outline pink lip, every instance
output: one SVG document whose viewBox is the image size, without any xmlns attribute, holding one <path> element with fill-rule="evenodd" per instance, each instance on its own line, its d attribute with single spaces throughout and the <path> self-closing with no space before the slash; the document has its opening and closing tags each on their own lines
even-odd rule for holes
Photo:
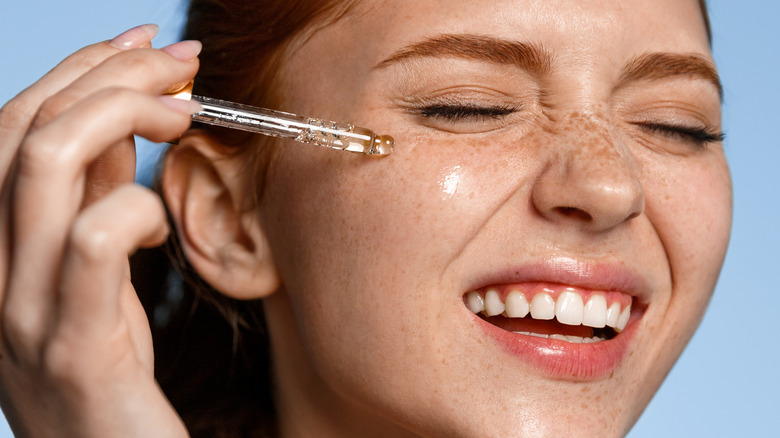
<svg viewBox="0 0 780 438">
<path fill-rule="evenodd" d="M 552 258 L 540 263 L 510 268 L 503 271 L 479 278 L 466 292 L 479 289 L 489 285 L 500 284 L 531 283 L 530 282 L 560 284 L 595 291 L 605 291 L 622 292 L 635 298 L 641 303 L 648 303 L 650 296 L 650 289 L 644 280 L 638 275 L 626 268 L 617 264 L 597 264 L 584 262 L 569 258 Z"/>
<path fill-rule="evenodd" d="M 547 283 L 564 285 L 592 291 L 608 291 L 622 293 L 633 298 L 631 317 L 625 329 L 613 339 L 600 342 L 579 344 L 518 334 L 505 330 L 487 322 L 470 312 L 477 325 L 490 338 L 496 341 L 501 348 L 511 355 L 519 358 L 543 374 L 555 379 L 581 381 L 596 380 L 608 376 L 620 365 L 628 350 L 639 320 L 644 312 L 645 304 L 649 299 L 649 290 L 644 280 L 629 270 L 617 264 L 591 264 L 567 258 L 556 258 L 537 264 L 523 266 L 483 278 L 468 291 L 478 289 L 491 285 L 534 283 Z"/>
</svg>

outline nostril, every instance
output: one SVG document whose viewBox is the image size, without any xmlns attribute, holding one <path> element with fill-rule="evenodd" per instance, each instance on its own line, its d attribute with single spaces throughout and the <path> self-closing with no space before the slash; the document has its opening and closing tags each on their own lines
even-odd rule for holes
<svg viewBox="0 0 780 438">
<path fill-rule="evenodd" d="M 634 211 L 636 212 L 633 212 L 628 216 L 626 220 L 631 220 L 639 216 L 640 214 L 640 212 L 638 211 Z"/>
<path fill-rule="evenodd" d="M 591 221 L 593 218 L 590 213 L 584 210 L 574 207 L 570 207 L 560 206 L 555 208 L 558 213 L 566 217 L 579 219 L 585 221 Z"/>
</svg>

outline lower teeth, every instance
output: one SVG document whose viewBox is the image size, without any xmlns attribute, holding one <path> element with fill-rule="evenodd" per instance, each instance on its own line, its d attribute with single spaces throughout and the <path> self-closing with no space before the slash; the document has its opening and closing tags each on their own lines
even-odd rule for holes
<svg viewBox="0 0 780 438">
<path fill-rule="evenodd" d="M 599 336 L 595 336 L 587 338 L 576 336 L 572 336 L 556 334 L 543 334 L 531 332 L 515 331 L 513 333 L 549 339 L 559 340 L 571 343 L 594 343 L 604 341 L 607 339 Z"/>
</svg>

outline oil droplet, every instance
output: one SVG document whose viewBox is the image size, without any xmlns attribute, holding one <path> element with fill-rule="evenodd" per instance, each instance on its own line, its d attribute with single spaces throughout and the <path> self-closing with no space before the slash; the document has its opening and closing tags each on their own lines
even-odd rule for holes
<svg viewBox="0 0 780 438">
<path fill-rule="evenodd" d="M 454 166 L 439 179 L 439 184 L 443 194 L 442 200 L 447 200 L 453 197 L 457 191 L 462 177 L 461 166 Z"/>
</svg>

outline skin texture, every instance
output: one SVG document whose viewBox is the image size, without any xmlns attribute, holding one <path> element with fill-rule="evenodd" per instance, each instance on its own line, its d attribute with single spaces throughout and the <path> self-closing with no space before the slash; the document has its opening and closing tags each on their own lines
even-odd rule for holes
<svg viewBox="0 0 780 438">
<path fill-rule="evenodd" d="M 263 298 L 272 345 L 280 428 L 283 436 L 462 436 L 621 436 L 628 431 L 692 335 L 711 295 L 727 245 L 731 210 L 730 180 L 720 142 L 697 146 L 684 135 L 647 127 L 649 122 L 721 129 L 718 87 L 700 76 L 688 74 L 625 82 L 620 75 L 628 62 L 645 53 L 693 54 L 711 60 L 700 12 L 694 0 L 579 1 L 403 1 L 363 3 L 334 24 L 311 32 L 291 45 L 279 85 L 286 110 L 364 125 L 396 137 L 396 152 L 382 160 L 280 141 L 261 180 L 247 170 L 245 154 L 224 157 L 214 139 L 194 130 L 167 156 L 163 178 L 164 193 L 188 259 L 201 276 L 222 292 L 236 298 Z M 0 111 L 0 163 L 4 178 L 0 214 L 0 306 L 0 404 L 18 436 L 175 436 L 187 433 L 153 379 L 149 328 L 127 277 L 126 256 L 136 248 L 162 243 L 168 231 L 160 201 L 150 192 L 131 185 L 133 162 L 129 133 L 161 141 L 178 137 L 186 128 L 193 106 L 156 98 L 196 74 L 199 44 L 187 42 L 159 50 L 149 48 L 153 30 L 145 27 L 79 51 Z M 555 374 L 508 351 L 479 329 L 480 320 L 465 308 L 463 295 L 523 266 L 558 263 L 584 267 L 601 264 L 628 272 L 643 285 L 631 291 L 637 308 L 626 353 L 610 373 L 595 376 Z M 531 43 L 549 53 L 552 65 L 542 74 L 506 64 L 431 56 L 376 67 L 402 48 L 447 32 Z M 504 114 L 451 119 L 421 116 L 420 105 L 453 102 L 512 109 Z"/>
<path fill-rule="evenodd" d="M 335 24 L 307 35 L 292 49 L 280 83 L 288 111 L 353 122 L 396 136 L 396 150 L 389 158 L 377 159 L 283 143 L 274 153 L 266 179 L 255 182 L 263 193 L 257 212 L 259 223 L 242 215 L 245 232 L 232 232 L 254 242 L 211 251 L 219 257 L 204 257 L 197 244 L 184 244 L 194 264 L 219 289 L 239 297 L 266 297 L 266 314 L 273 346 L 281 427 L 286 436 L 304 436 L 313 429 L 323 436 L 621 436 L 629 430 L 696 329 L 714 287 L 728 242 L 731 206 L 730 178 L 720 142 L 699 146 L 680 136 L 647 128 L 647 120 L 720 129 L 719 87 L 699 75 L 678 75 L 623 81 L 620 73 L 631 60 L 645 53 L 693 54 L 712 60 L 697 2 L 644 0 L 631 2 L 592 0 L 584 2 L 547 1 L 447 2 L 398 1 L 363 4 Z M 484 336 L 463 303 L 463 296 L 485 278 L 523 266 L 560 261 L 621 267 L 642 281 L 642 298 L 634 298 L 641 311 L 627 352 L 613 373 L 595 378 L 564 378 L 541 371 Z M 394 53 L 424 39 L 452 33 L 486 36 L 535 44 L 550 53 L 551 68 L 542 75 L 511 65 L 431 56 L 375 67 Z M 516 108 L 508 115 L 454 121 L 420 115 L 420 105 L 442 97 L 459 102 Z M 271 260 L 279 277 L 255 289 L 234 280 L 244 260 Z M 252 195 L 233 180 L 237 163 L 213 164 L 235 204 Z M 183 234 L 211 249 L 220 245 L 194 213 Z M 208 151 L 208 139 L 185 140 L 192 150 Z M 186 160 L 171 159 L 170 172 L 186 173 Z"/>
</svg>

